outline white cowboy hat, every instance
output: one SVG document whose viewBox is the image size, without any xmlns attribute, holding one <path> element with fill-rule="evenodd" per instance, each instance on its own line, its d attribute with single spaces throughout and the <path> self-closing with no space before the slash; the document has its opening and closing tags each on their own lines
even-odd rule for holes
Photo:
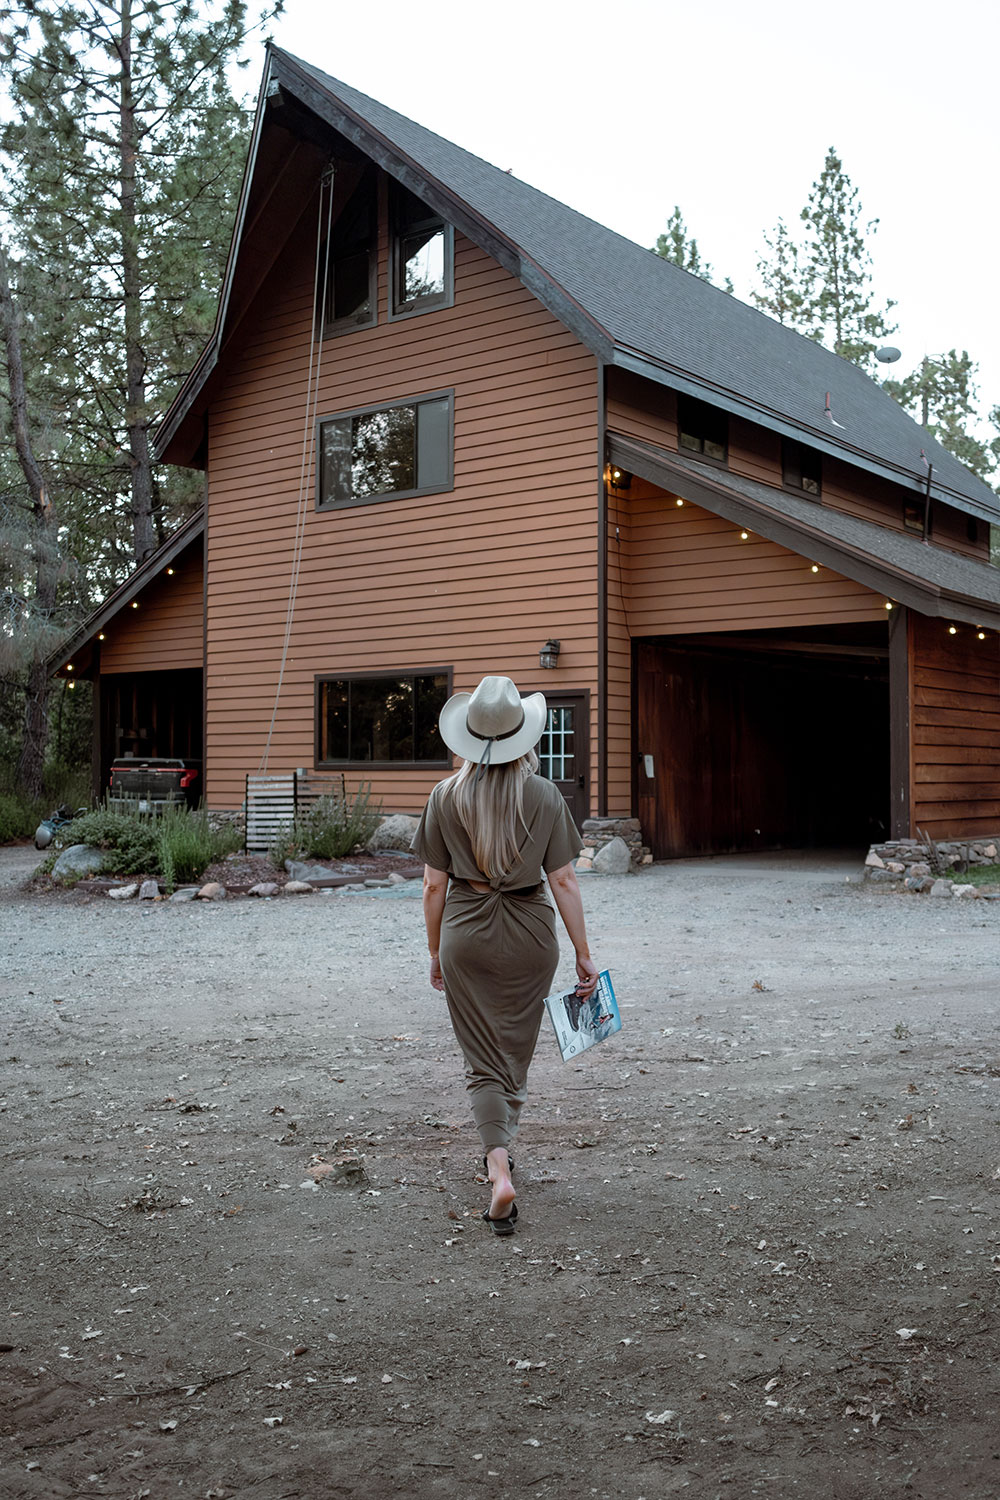
<svg viewBox="0 0 1000 1500">
<path fill-rule="evenodd" d="M 537 744 L 545 728 L 547 709 L 544 693 L 536 692 L 522 699 L 513 681 L 505 676 L 486 676 L 472 694 L 462 691 L 451 696 L 441 710 L 439 724 L 441 736 L 448 748 L 460 757 L 483 766 L 508 763 L 524 755 Z"/>
</svg>

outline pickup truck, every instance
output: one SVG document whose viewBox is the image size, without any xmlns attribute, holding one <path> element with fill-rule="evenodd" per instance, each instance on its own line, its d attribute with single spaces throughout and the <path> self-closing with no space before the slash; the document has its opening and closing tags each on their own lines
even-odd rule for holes
<svg viewBox="0 0 1000 1500">
<path fill-rule="evenodd" d="M 196 806 L 200 798 L 201 766 L 199 762 L 178 758 L 145 758 L 137 756 L 125 756 L 114 760 L 111 766 L 108 802 L 109 808 L 133 808 L 141 812 L 155 812 L 170 806 Z"/>
</svg>

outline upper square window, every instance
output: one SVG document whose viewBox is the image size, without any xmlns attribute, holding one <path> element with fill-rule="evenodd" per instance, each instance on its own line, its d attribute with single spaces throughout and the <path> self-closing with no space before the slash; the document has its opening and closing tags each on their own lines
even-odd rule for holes
<svg viewBox="0 0 1000 1500">
<path fill-rule="evenodd" d="M 376 176 L 374 170 L 368 170 L 341 212 L 331 234 L 329 258 L 326 269 L 326 298 L 324 312 L 324 335 L 338 334 L 375 323 L 377 319 L 377 278 L 376 239 L 377 215 Z"/>
<path fill-rule="evenodd" d="M 372 409 L 344 413 L 319 423 L 319 507 L 342 506 L 449 490 L 453 487 L 453 399 L 451 393 L 440 393 L 417 400 L 398 402 Z"/>
<path fill-rule="evenodd" d="M 728 417 L 726 413 L 706 403 L 679 393 L 678 398 L 678 449 L 696 454 L 716 462 L 726 464 L 728 457 Z"/>
<path fill-rule="evenodd" d="M 406 189 L 396 184 L 391 195 L 392 234 L 391 317 L 403 317 L 440 307 L 450 306 L 453 302 L 453 229 L 439 215 Z"/>
<path fill-rule="evenodd" d="M 817 498 L 821 494 L 822 466 L 821 455 L 816 451 L 794 441 L 782 439 L 782 479 L 785 486 L 802 491 Z"/>
</svg>

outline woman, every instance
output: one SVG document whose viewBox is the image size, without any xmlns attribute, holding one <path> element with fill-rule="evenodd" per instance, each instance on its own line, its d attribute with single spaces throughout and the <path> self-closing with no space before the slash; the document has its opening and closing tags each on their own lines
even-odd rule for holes
<svg viewBox="0 0 1000 1500">
<path fill-rule="evenodd" d="M 489 675 L 473 693 L 455 693 L 443 707 L 438 725 L 445 744 L 465 761 L 460 770 L 433 789 L 412 844 L 425 863 L 424 902 L 432 987 L 445 993 L 453 1028 L 465 1058 L 468 1090 L 492 1189 L 491 1203 L 483 1216 L 495 1234 L 512 1234 L 517 1212 L 509 1151 L 526 1095 L 526 1077 L 559 957 L 553 910 L 541 882 L 543 869 L 576 954 L 577 994 L 589 998 L 598 983 L 598 970 L 589 953 L 581 897 L 572 863 L 581 843 L 564 799 L 553 783 L 535 775 L 539 764 L 534 750 L 546 723 L 546 702 L 541 692 L 522 700 L 510 678 Z"/>
</svg>

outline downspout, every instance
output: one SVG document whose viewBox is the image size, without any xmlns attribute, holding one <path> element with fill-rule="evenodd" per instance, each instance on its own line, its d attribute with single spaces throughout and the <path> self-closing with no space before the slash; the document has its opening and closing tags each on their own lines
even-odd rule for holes
<svg viewBox="0 0 1000 1500">
<path fill-rule="evenodd" d="M 607 602 L 608 580 L 608 521 L 606 475 L 606 365 L 598 360 L 597 369 L 598 430 L 598 678 L 598 817 L 606 817 L 608 805 L 608 617 Z"/>
</svg>

